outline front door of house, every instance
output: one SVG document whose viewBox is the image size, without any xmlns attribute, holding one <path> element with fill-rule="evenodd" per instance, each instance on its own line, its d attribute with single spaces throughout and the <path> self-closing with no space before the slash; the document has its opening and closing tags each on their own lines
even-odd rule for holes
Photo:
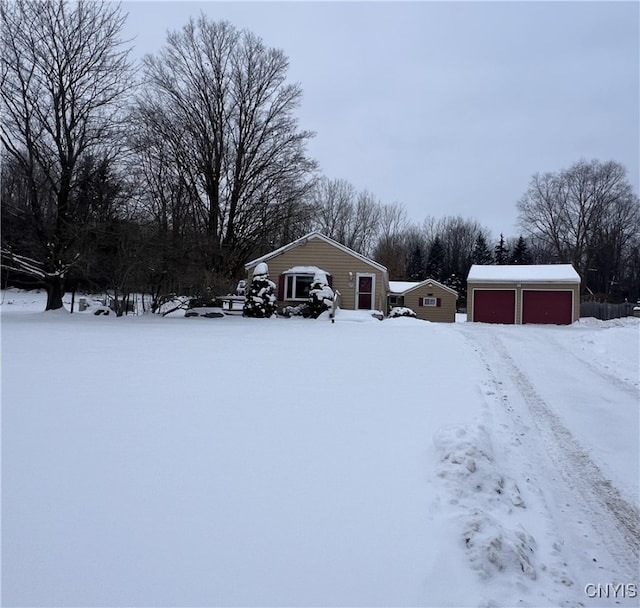
<svg viewBox="0 0 640 608">
<path fill-rule="evenodd" d="M 375 288 L 375 275 L 371 274 L 358 274 L 357 281 L 356 303 L 357 309 L 362 309 L 369 310 L 373 309 Z"/>
</svg>

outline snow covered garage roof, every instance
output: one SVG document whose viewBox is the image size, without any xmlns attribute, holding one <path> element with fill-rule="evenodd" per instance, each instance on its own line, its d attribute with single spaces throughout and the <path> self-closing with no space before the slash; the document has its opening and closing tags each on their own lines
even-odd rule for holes
<svg viewBox="0 0 640 608">
<path fill-rule="evenodd" d="M 580 277 L 571 264 L 550 264 L 546 265 L 472 265 L 466 281 L 476 283 L 512 283 L 516 282 L 537 283 L 580 283 Z"/>
</svg>

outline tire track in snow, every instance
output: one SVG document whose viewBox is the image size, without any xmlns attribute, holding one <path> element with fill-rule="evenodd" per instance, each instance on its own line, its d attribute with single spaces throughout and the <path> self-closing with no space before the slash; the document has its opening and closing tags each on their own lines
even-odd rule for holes
<svg viewBox="0 0 640 608">
<path fill-rule="evenodd" d="M 490 333 L 491 345 L 504 364 L 507 372 L 525 401 L 541 436 L 551 460 L 567 485 L 582 498 L 590 519 L 591 526 L 601 537 L 604 545 L 617 563 L 619 575 L 626 574 L 628 580 L 635 580 L 639 558 L 638 538 L 640 538 L 640 511 L 636 506 L 625 500 L 559 418 L 538 394 L 529 379 L 513 360 L 503 342 L 495 333 Z M 600 378 L 621 388 L 618 379 L 599 372 Z"/>
</svg>

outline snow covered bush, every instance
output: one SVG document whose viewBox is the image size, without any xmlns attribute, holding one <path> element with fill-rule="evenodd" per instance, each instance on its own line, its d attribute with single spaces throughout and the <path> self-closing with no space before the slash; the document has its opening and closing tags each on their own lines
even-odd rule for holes
<svg viewBox="0 0 640 608">
<path fill-rule="evenodd" d="M 411 309 L 407 307 L 393 307 L 390 311 L 388 316 L 389 318 L 404 317 L 411 317 L 416 318 L 417 316 L 415 312 Z"/>
<path fill-rule="evenodd" d="M 310 315 L 308 302 L 294 306 L 287 306 L 282 309 L 281 313 L 283 317 L 301 316 L 307 319 Z"/>
<path fill-rule="evenodd" d="M 247 293 L 243 310 L 243 316 L 261 318 L 268 318 L 275 314 L 277 309 L 275 291 L 276 287 L 274 282 L 269 279 L 268 271 L 268 267 L 266 263 L 259 263 L 254 270 L 253 277 Z"/>
<path fill-rule="evenodd" d="M 333 304 L 334 292 L 329 286 L 327 277 L 324 271 L 318 270 L 315 274 L 309 293 L 309 304 L 310 316 L 315 319 L 319 317 L 324 312 L 331 309 Z"/>
</svg>

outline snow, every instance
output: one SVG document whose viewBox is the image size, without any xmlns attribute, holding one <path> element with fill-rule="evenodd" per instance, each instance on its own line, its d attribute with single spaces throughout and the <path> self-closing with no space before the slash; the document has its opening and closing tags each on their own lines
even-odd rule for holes
<svg viewBox="0 0 640 608">
<path fill-rule="evenodd" d="M 313 308 L 316 302 L 322 302 L 322 304 L 327 310 L 332 307 L 334 298 L 334 292 L 328 284 L 328 279 L 325 271 L 317 269 L 314 275 L 313 282 L 309 292 Z"/>
<path fill-rule="evenodd" d="M 260 262 L 262 263 L 257 264 L 254 269 L 253 272 L 253 276 L 255 277 L 265 275 L 265 276 L 269 274 L 268 265 L 264 262 Z"/>
<path fill-rule="evenodd" d="M 411 281 L 389 281 L 390 293 L 395 294 L 403 294 L 403 293 L 419 284 L 419 282 Z"/>
<path fill-rule="evenodd" d="M 407 307 L 393 307 L 389 312 L 389 318 L 394 318 L 406 316 L 412 317 L 416 317 L 416 312 L 411 309 Z"/>
<path fill-rule="evenodd" d="M 318 272 L 322 272 L 326 275 L 327 273 L 319 268 L 315 266 L 295 266 L 283 272 L 283 274 L 310 274 L 314 275 Z"/>
<path fill-rule="evenodd" d="M 570 326 L 501 326 L 472 323 L 434 324 L 407 318 L 379 321 L 362 311 L 338 311 L 334 325 L 326 320 L 175 317 L 44 313 L 44 294 L 11 291 L 2 294 L 2 605 L 119 606 L 638 606 L 638 419 L 639 319 L 582 320 Z"/>
<path fill-rule="evenodd" d="M 326 285 L 328 284 L 327 273 L 324 271 L 319 269 L 315 272 L 313 280 L 314 283 L 322 283 Z"/>
<path fill-rule="evenodd" d="M 510 283 L 516 282 L 563 283 L 580 283 L 579 276 L 571 264 L 551 264 L 549 265 L 472 265 L 467 278 L 467 282 L 486 282 L 499 283 L 503 282 Z"/>
<path fill-rule="evenodd" d="M 456 291 L 449 287 L 432 279 L 426 279 L 420 282 L 412 281 L 389 281 L 389 290 L 391 294 L 402 295 L 408 291 L 416 288 L 419 286 L 438 287 L 447 291 L 457 296 L 458 295 Z"/>
</svg>

